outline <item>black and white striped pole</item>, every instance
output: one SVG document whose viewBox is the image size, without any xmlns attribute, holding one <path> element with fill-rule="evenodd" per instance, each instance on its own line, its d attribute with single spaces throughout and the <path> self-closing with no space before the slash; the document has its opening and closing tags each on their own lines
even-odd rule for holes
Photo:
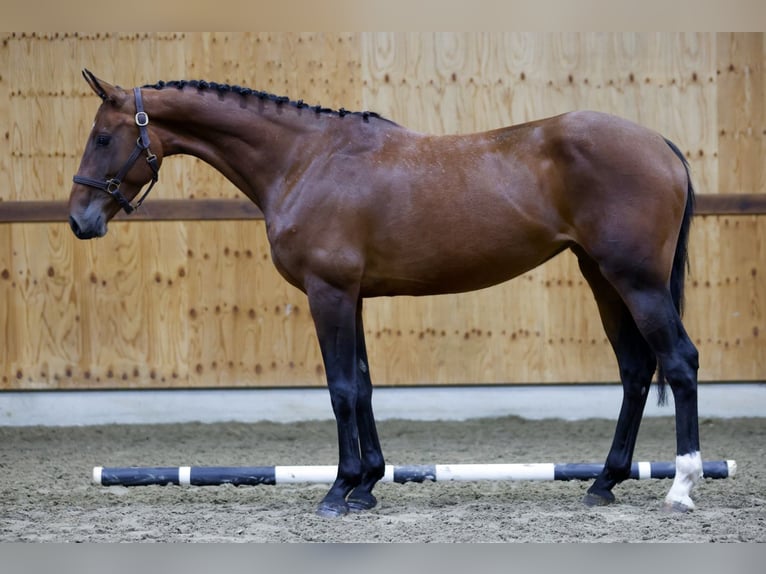
<svg viewBox="0 0 766 574">
<path fill-rule="evenodd" d="M 241 485 L 272 485 L 294 483 L 331 483 L 336 479 L 337 467 L 332 465 L 316 466 L 264 466 L 242 467 L 187 466 L 171 467 L 93 467 L 93 482 L 105 486 L 141 486 L 156 485 L 213 486 L 226 484 Z M 603 463 L 534 463 L 528 464 L 517 463 L 513 464 L 439 464 L 431 465 L 387 466 L 382 482 L 402 483 L 432 481 L 550 481 L 587 480 L 595 478 L 603 468 Z M 673 478 L 675 474 L 675 462 L 635 462 L 631 468 L 630 479 L 656 479 Z M 736 472 L 736 462 L 732 460 L 703 462 L 703 477 L 714 479 L 722 479 L 734 476 Z"/>
</svg>

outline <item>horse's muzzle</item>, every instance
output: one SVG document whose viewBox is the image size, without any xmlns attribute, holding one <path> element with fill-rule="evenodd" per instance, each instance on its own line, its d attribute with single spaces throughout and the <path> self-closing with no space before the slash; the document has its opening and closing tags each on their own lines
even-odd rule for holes
<svg viewBox="0 0 766 574">
<path fill-rule="evenodd" d="M 82 240 L 95 238 L 103 236 L 106 232 L 105 226 L 101 221 L 97 221 L 98 225 L 92 225 L 84 226 L 74 217 L 70 215 L 69 218 L 69 224 L 72 231 L 77 238 Z"/>
</svg>

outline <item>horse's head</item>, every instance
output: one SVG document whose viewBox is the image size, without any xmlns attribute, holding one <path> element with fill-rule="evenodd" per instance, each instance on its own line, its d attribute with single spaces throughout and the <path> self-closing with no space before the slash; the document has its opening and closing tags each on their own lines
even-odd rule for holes
<svg viewBox="0 0 766 574">
<path fill-rule="evenodd" d="M 128 214 L 138 207 L 156 182 L 161 161 L 161 148 L 157 137 L 152 137 L 152 129 L 149 125 L 149 117 L 144 110 L 141 90 L 137 88 L 129 92 L 101 80 L 85 69 L 83 75 L 91 88 L 102 100 L 86 144 L 84 153 L 69 197 L 69 221 L 73 232 L 79 239 L 88 239 L 105 235 L 108 221 L 123 208 Z M 137 203 L 131 203 L 143 186 L 152 182 Z"/>
</svg>

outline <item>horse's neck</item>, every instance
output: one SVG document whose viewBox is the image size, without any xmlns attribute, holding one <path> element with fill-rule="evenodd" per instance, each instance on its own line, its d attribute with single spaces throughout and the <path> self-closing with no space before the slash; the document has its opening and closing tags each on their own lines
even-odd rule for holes
<svg viewBox="0 0 766 574">
<path fill-rule="evenodd" d="M 220 172 L 260 207 L 265 212 L 269 202 L 269 193 L 288 169 L 293 147 L 304 136 L 319 129 L 319 123 L 307 117 L 302 117 L 290 106 L 270 101 L 265 102 L 253 97 L 239 100 L 231 94 L 221 98 L 216 92 L 178 91 L 167 89 L 148 94 L 147 110 L 160 131 L 165 156 L 181 154 L 192 155 L 204 161 Z M 158 110 L 156 120 L 151 108 Z"/>
</svg>

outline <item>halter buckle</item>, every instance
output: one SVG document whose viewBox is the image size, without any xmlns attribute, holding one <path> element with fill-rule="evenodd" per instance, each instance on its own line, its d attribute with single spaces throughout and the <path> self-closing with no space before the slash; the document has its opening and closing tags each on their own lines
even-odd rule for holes
<svg viewBox="0 0 766 574">
<path fill-rule="evenodd" d="M 147 112 L 141 111 L 135 114 L 135 122 L 139 127 L 143 127 L 147 126 L 149 122 L 149 118 Z"/>
<path fill-rule="evenodd" d="M 122 183 L 118 180 L 114 179 L 110 179 L 105 182 L 106 186 L 105 191 L 111 195 L 115 195 L 114 194 L 119 191 L 120 184 Z"/>
</svg>

